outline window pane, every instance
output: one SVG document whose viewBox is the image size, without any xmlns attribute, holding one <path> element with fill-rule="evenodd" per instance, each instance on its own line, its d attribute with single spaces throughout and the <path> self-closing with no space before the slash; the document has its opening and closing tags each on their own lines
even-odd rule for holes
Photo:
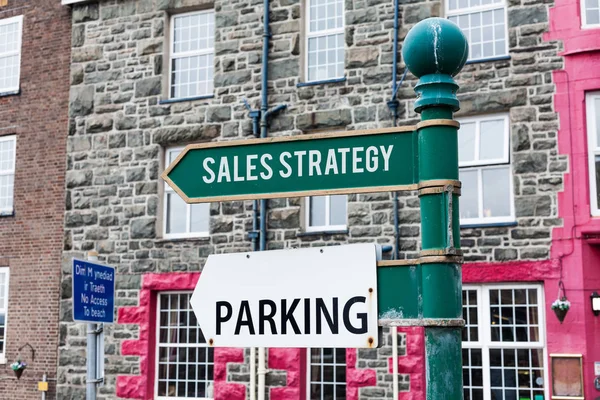
<svg viewBox="0 0 600 400">
<path fill-rule="evenodd" d="M 476 125 L 473 121 L 473 123 L 467 123 L 461 124 L 458 137 L 459 141 L 459 162 L 464 162 L 473 161 L 475 158 L 475 143 Z"/>
<path fill-rule="evenodd" d="M 196 320 L 189 304 L 191 292 L 184 293 L 164 293 L 159 295 L 159 329 L 161 333 L 158 339 L 158 363 L 157 367 L 158 391 L 158 396 L 177 396 L 181 398 L 212 397 L 213 365 L 213 349 L 205 346 L 205 342 L 201 340 L 190 340 L 190 338 L 203 338 L 199 331 Z"/>
<path fill-rule="evenodd" d="M 495 9 L 479 12 L 464 12 L 457 16 L 449 17 L 454 22 L 456 22 L 468 39 L 470 47 L 469 56 L 469 60 L 494 57 L 506 55 L 505 43 L 506 33 L 506 25 L 504 16 L 505 8 L 501 7 Z M 459 8 L 465 8 L 469 7 L 469 0 L 459 0 Z M 483 0 L 482 4 L 488 4 L 497 3 L 497 1 Z M 472 6 L 479 4 L 479 0 L 470 0 Z"/>
<path fill-rule="evenodd" d="M 344 64 L 344 46 L 343 34 L 334 34 L 332 35 L 322 36 L 314 38 L 309 38 L 308 43 L 308 64 L 309 80 L 320 80 L 337 78 L 343 76 Z"/>
<path fill-rule="evenodd" d="M 309 212 L 309 224 L 311 227 L 318 226 L 326 226 L 326 196 L 315 196 L 310 198 L 309 203 L 310 203 Z"/>
<path fill-rule="evenodd" d="M 330 225 L 346 225 L 347 217 L 347 195 L 331 195 L 330 198 Z"/>
<path fill-rule="evenodd" d="M 13 209 L 13 201 L 14 179 L 14 175 L 5 175 L 0 177 L 0 211 L 4 210 L 5 211 L 9 211 Z"/>
<path fill-rule="evenodd" d="M 465 399 L 479 400 L 483 400 L 483 382 L 482 353 L 481 349 L 462 349 L 463 367 L 463 383 L 465 395 Z"/>
<path fill-rule="evenodd" d="M 590 9 L 586 10 L 586 23 L 589 25 L 595 25 L 600 23 L 600 11 L 597 9 Z"/>
<path fill-rule="evenodd" d="M 480 127 L 479 160 L 495 160 L 504 159 L 507 150 L 505 143 L 505 130 L 504 119 L 499 120 L 485 121 L 481 122 Z"/>
<path fill-rule="evenodd" d="M 477 170 L 461 170 L 459 174 L 460 180 L 462 183 L 460 203 L 460 219 L 473 218 L 478 218 L 478 187 Z"/>
<path fill-rule="evenodd" d="M 510 167 L 503 168 L 483 169 L 482 173 L 483 191 L 483 218 L 510 216 L 511 214 L 510 194 L 512 189 L 510 186 Z"/>
<path fill-rule="evenodd" d="M 346 350 L 342 348 L 335 349 L 331 348 L 326 348 L 318 349 L 311 349 L 307 352 L 309 367 L 309 385 L 310 399 L 325 400 L 325 399 L 338 400 L 346 400 L 346 363 L 345 365 Z"/>
<path fill-rule="evenodd" d="M 185 233 L 187 224 L 187 206 L 183 199 L 177 194 L 172 192 L 166 194 L 167 200 L 167 210 L 166 233 L 168 234 Z"/>
<path fill-rule="evenodd" d="M 498 395 L 500 399 L 516 398 L 517 390 L 519 394 L 519 398 L 534 399 L 536 394 L 543 395 L 544 385 L 542 361 L 543 353 L 542 349 L 506 349 L 502 350 L 494 349 L 490 349 L 490 361 L 491 367 L 490 372 L 492 393 Z"/>
<path fill-rule="evenodd" d="M 206 233 L 209 231 L 210 205 L 210 203 L 203 203 L 201 204 L 193 204 L 190 206 L 191 212 L 191 226 L 190 228 L 191 232 Z"/>
<path fill-rule="evenodd" d="M 463 318 L 465 321 L 465 326 L 463 329 L 463 341 L 478 341 L 479 339 L 478 329 L 477 300 L 477 290 L 463 290 Z"/>
</svg>

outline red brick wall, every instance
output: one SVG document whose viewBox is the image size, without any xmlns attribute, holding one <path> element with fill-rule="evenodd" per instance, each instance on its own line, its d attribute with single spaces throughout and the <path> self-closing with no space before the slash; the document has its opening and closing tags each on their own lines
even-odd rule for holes
<svg viewBox="0 0 600 400">
<path fill-rule="evenodd" d="M 61 257 L 63 242 L 64 199 L 66 156 L 66 140 L 68 129 L 68 101 L 71 29 L 69 8 L 62 6 L 60 0 L 8 0 L 8 5 L 0 8 L 0 19 L 24 15 L 20 84 L 21 94 L 0 97 L 0 135 L 17 135 L 14 216 L 0 217 L 0 266 L 10 266 L 10 284 L 7 329 L 7 365 L 0 365 L 0 398 L 39 399 L 36 382 L 40 381 L 45 372 L 51 380 L 48 399 L 54 398 L 57 360 Z M 17 358 L 18 348 L 27 343 L 35 348 L 35 361 L 28 347 L 21 352 L 21 357 L 29 363 L 29 367 L 18 382 L 8 364 Z"/>
</svg>

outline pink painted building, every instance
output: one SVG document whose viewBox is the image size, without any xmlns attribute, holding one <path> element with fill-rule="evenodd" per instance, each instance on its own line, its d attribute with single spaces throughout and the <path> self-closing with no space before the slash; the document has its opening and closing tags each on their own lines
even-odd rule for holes
<svg viewBox="0 0 600 400">
<path fill-rule="evenodd" d="M 596 387 L 594 382 L 600 373 L 594 364 L 600 362 L 600 318 L 593 312 L 591 297 L 594 292 L 600 292 L 600 202 L 600 16 L 598 1 L 557 0 L 555 5 L 550 11 L 550 28 L 545 39 L 563 41 L 564 68 L 553 73 L 553 78 L 558 90 L 553 101 L 560 118 L 560 129 L 558 133 L 559 153 L 569 155 L 569 173 L 565 175 L 564 190 L 558 197 L 559 214 L 564 222 L 563 226 L 553 230 L 552 257 L 558 265 L 558 276 L 563 282 L 566 296 L 571 303 L 571 308 L 562 325 L 552 318 L 548 322 L 548 349 L 550 353 L 568 353 L 581 354 L 583 361 L 583 384 L 586 399 L 600 399 L 600 387 Z M 551 285 L 546 292 L 551 295 Z"/>
</svg>

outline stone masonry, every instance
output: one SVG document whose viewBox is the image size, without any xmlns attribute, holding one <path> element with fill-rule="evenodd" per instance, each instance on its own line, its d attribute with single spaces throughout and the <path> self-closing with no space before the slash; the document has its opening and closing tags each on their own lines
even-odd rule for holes
<svg viewBox="0 0 600 400">
<path fill-rule="evenodd" d="M 59 378 L 59 398 L 80 398 L 84 387 L 85 326 L 71 323 L 70 257 L 83 257 L 88 250 L 98 250 L 102 261 L 117 267 L 117 306 L 137 306 L 142 276 L 147 273 L 200 271 L 209 254 L 251 250 L 248 234 L 252 225 L 252 201 L 211 204 L 210 238 L 165 241 L 162 237 L 162 172 L 165 147 L 218 140 L 239 140 L 252 136 L 252 122 L 241 100 L 247 99 L 254 109 L 260 107 L 262 34 L 262 0 L 104 0 L 72 6 L 72 57 L 66 185 L 67 189 L 61 310 Z M 562 67 L 559 42 L 544 42 L 542 36 L 547 29 L 549 3 L 538 0 L 509 0 L 508 7 L 510 59 L 468 64 L 459 76 L 461 109 L 457 117 L 509 111 L 511 126 L 511 152 L 517 224 L 461 230 L 466 261 L 493 262 L 548 259 L 551 230 L 562 223 L 557 217 L 557 192 L 561 190 L 568 160 L 557 152 L 558 121 L 552 102 L 555 89 L 550 72 Z M 303 80 L 302 0 L 272 0 L 271 5 L 271 35 L 269 65 L 269 105 L 287 104 L 287 109 L 270 120 L 269 136 L 296 135 L 310 132 L 391 127 L 393 118 L 386 104 L 391 96 L 393 25 L 393 0 L 346 0 L 346 82 L 297 88 Z M 214 98 L 165 104 L 166 92 L 164 81 L 168 45 L 164 36 L 170 13 L 213 7 L 216 12 L 215 76 Z M 364 242 L 393 244 L 393 207 L 391 193 L 349 195 L 347 233 L 306 234 L 302 227 L 304 199 L 293 198 L 268 201 L 268 249 Z M 139 374 L 139 358 L 120 355 L 122 342 L 139 336 L 137 325 L 116 324 L 107 328 L 107 384 L 100 390 L 103 398 L 115 398 L 115 379 L 118 374 Z M 417 256 L 420 236 L 418 199 L 413 192 L 399 193 L 401 257 L 409 258 Z M 400 41 L 415 22 L 441 13 L 444 5 L 438 1 L 400 0 Z M 400 124 L 413 124 L 419 120 L 413 109 L 415 78 L 409 74 L 398 91 Z M 377 388 L 360 388 L 360 399 L 391 398 L 388 376 L 379 376 Z M 392 350 L 387 346 L 376 351 L 358 351 L 358 367 L 385 362 Z M 274 386 L 285 385 L 284 372 L 271 371 L 267 382 Z M 237 368 L 247 378 L 247 365 Z"/>
</svg>

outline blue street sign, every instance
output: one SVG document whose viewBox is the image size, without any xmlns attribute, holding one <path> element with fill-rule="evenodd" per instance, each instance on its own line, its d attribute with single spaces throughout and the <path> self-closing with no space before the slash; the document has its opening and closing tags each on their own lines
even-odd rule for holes
<svg viewBox="0 0 600 400">
<path fill-rule="evenodd" d="M 115 276 L 115 268 L 81 260 L 73 259 L 72 269 L 73 283 L 73 320 L 78 322 L 101 323 L 114 323 L 114 318 Z"/>
</svg>

